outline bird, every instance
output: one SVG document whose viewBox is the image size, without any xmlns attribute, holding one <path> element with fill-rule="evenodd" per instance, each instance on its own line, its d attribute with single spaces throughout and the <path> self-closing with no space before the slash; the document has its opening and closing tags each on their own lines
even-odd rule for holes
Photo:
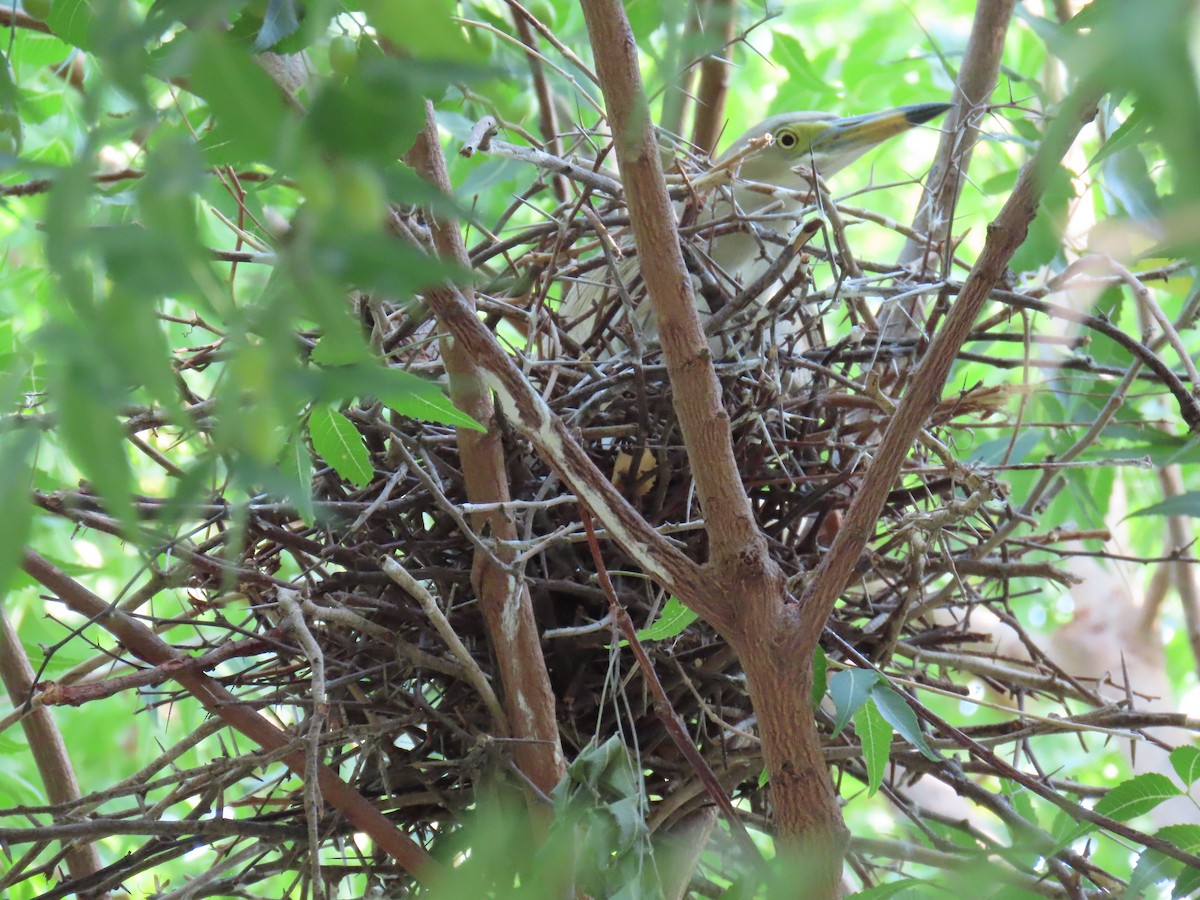
<svg viewBox="0 0 1200 900">
<path fill-rule="evenodd" d="M 771 262 L 749 223 L 760 221 L 793 226 L 801 210 L 811 202 L 813 173 L 826 180 L 879 144 L 945 113 L 953 104 L 935 101 L 847 117 L 820 111 L 799 111 L 772 116 L 749 129 L 730 144 L 709 172 L 694 181 L 693 188 L 709 192 L 692 229 L 699 239 L 692 244 L 707 260 L 717 282 L 730 297 L 767 270 Z M 649 303 L 640 286 L 638 258 L 627 257 L 616 265 L 610 265 L 598 276 L 571 286 L 558 312 L 570 338 L 581 346 L 593 346 L 598 337 L 602 346 L 613 346 L 610 334 L 618 336 L 633 300 L 634 347 L 658 340 Z M 701 308 L 702 318 L 708 319 L 715 310 Z M 699 295 L 696 301 L 703 307 L 709 302 Z M 677 203 L 677 215 L 684 209 Z"/>
</svg>

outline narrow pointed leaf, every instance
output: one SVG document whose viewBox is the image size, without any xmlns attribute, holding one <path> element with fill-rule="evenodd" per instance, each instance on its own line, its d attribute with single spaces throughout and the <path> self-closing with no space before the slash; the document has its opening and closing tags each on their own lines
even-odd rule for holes
<svg viewBox="0 0 1200 900">
<path fill-rule="evenodd" d="M 639 641 L 655 641 L 662 640 L 676 636 L 682 632 L 697 619 L 697 614 L 682 603 L 676 598 L 671 596 L 659 614 L 658 618 L 648 627 L 640 630 L 636 635 Z"/>
<path fill-rule="evenodd" d="M 923 755 L 932 760 L 937 760 L 941 757 L 929 746 L 915 714 L 901 695 L 887 683 L 879 682 L 872 691 L 872 697 L 875 701 L 881 714 L 903 738 L 918 749 Z"/>
<path fill-rule="evenodd" d="M 822 648 L 818 645 L 815 649 L 813 659 L 813 681 L 811 699 L 814 710 L 821 703 L 828 688 L 828 660 Z"/>
<path fill-rule="evenodd" d="M 861 745 L 868 777 L 869 796 L 875 794 L 881 786 L 888 762 L 893 728 L 882 716 L 872 699 L 863 704 L 854 717 L 855 729 Z"/>
</svg>

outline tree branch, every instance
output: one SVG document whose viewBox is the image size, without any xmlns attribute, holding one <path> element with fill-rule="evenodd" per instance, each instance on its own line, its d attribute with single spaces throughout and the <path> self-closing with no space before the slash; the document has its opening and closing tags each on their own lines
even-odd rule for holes
<svg viewBox="0 0 1200 900">
<path fill-rule="evenodd" d="M 152 665 L 159 666 L 186 659 L 185 655 L 163 641 L 147 627 L 85 588 L 37 554 L 27 550 L 21 559 L 24 571 L 53 593 L 70 608 L 105 628 L 136 656 Z M 420 882 L 428 884 L 440 873 L 441 867 L 422 847 L 398 829 L 371 803 L 326 766 L 319 766 L 318 775 L 322 796 L 358 828 L 370 836 L 380 849 L 392 857 Z M 207 675 L 189 668 L 182 668 L 171 675 L 209 711 L 268 750 L 279 750 L 290 743 L 289 737 Z M 283 762 L 302 779 L 306 770 L 306 752 L 298 748 L 283 755 Z"/>
<path fill-rule="evenodd" d="M 473 355 L 446 330 L 443 322 L 441 351 L 449 380 L 449 393 L 456 406 L 489 429 L 484 433 L 468 428 L 455 429 L 468 499 L 476 504 L 497 504 L 488 510 L 470 514 L 475 533 L 489 532 L 496 540 L 495 555 L 474 552 L 471 576 L 496 658 L 505 695 L 507 719 L 515 738 L 522 739 L 515 750 L 519 767 L 544 794 L 552 790 L 566 772 L 555 715 L 555 704 L 527 584 L 507 571 L 515 553 L 506 543 L 518 538 L 515 522 L 504 506 L 511 498 L 500 431 L 496 425 L 491 394 Z M 448 170 L 438 139 L 433 104 L 426 100 L 426 127 L 407 157 L 423 178 L 444 194 L 451 194 Z M 440 257 L 468 269 L 470 264 L 457 222 L 432 220 L 433 245 Z M 440 294 L 447 305 L 451 299 L 450 288 L 433 288 L 428 294 Z M 473 295 L 468 288 L 463 300 L 473 309 Z"/>
<path fill-rule="evenodd" d="M 679 245 L 674 213 L 663 176 L 657 144 L 641 79 L 636 44 L 621 4 L 615 0 L 585 0 L 582 5 L 613 132 L 643 277 L 655 314 L 684 441 L 690 459 L 710 538 L 710 563 L 721 566 L 751 563 L 751 568 L 772 566 L 736 467 L 727 413 L 697 310 L 691 281 Z"/>
<path fill-rule="evenodd" d="M 991 0 L 977 5 L 971 32 L 955 87 L 956 105 L 947 115 L 939 145 L 912 228 L 917 234 L 926 236 L 923 240 L 909 239 L 899 256 L 899 264 L 906 265 L 919 260 L 928 248 L 943 244 L 950 236 L 954 213 L 979 133 L 978 122 L 986 110 L 988 101 L 997 82 L 1005 39 L 1016 0 Z"/>
<path fill-rule="evenodd" d="M 985 246 L 942 327 L 933 340 L 880 443 L 830 549 L 813 574 L 799 601 L 803 620 L 803 646 L 815 647 L 838 596 L 843 590 L 872 535 L 886 499 L 915 438 L 935 408 L 955 358 L 969 334 L 976 317 L 1006 269 L 1009 260 L 1022 243 L 1036 214 L 1047 171 L 1063 157 L 1083 126 L 1094 114 L 1098 93 L 1078 100 L 1050 130 L 1032 159 L 1023 168 L 1010 197 L 988 230 Z"/>
</svg>

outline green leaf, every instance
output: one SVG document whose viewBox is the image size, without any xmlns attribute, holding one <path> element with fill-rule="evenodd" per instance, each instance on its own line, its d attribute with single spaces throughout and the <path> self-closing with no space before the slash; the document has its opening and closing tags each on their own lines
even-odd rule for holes
<svg viewBox="0 0 1200 900">
<path fill-rule="evenodd" d="M 1059 165 L 1046 173 L 1045 190 L 1036 217 L 1031 224 L 1024 242 L 1014 255 L 1010 264 L 1014 271 L 1023 271 L 1037 268 L 1054 260 L 1062 252 L 1062 231 L 1065 225 L 1070 203 L 1076 199 L 1076 193 L 1071 173 Z"/>
<path fill-rule="evenodd" d="M 299 29 L 300 21 L 295 0 L 269 0 L 262 24 L 254 43 L 255 50 L 260 52 L 270 49 Z"/>
<path fill-rule="evenodd" d="M 370 352 L 365 343 L 358 335 L 343 335 L 339 333 L 332 335 L 324 335 L 319 338 L 309 357 L 311 361 L 323 367 L 334 367 L 367 363 L 370 359 Z"/>
<path fill-rule="evenodd" d="M 1155 833 L 1155 837 L 1165 839 L 1183 851 L 1194 854 L 1200 853 L 1200 825 L 1190 824 L 1164 826 Z M 1147 862 L 1147 866 L 1154 866 L 1156 870 L 1160 868 L 1169 868 L 1176 871 L 1182 869 L 1175 882 L 1172 893 L 1173 900 L 1190 896 L 1200 889 L 1200 870 L 1183 866 L 1172 859 L 1169 866 L 1156 865 L 1157 861 L 1152 858 Z M 1147 851 L 1142 858 L 1149 857 L 1153 851 Z M 1142 859 L 1139 859 L 1138 868 L 1142 867 Z"/>
<path fill-rule="evenodd" d="M 872 669 L 848 668 L 838 672 L 829 679 L 829 694 L 835 705 L 835 719 L 833 735 L 838 735 L 845 726 L 866 701 L 872 688 L 878 682 L 879 676 Z"/>
<path fill-rule="evenodd" d="M 1146 814 L 1167 800 L 1181 795 L 1182 791 L 1166 776 L 1159 773 L 1144 773 L 1119 784 L 1112 788 L 1095 804 L 1094 811 L 1119 821 L 1126 821 L 1140 815 Z"/>
<path fill-rule="evenodd" d="M 942 758 L 928 744 L 915 714 L 901 695 L 886 682 L 880 681 L 872 688 L 871 695 L 878 707 L 880 713 L 904 739 L 914 746 L 927 758 L 935 761 Z"/>
<path fill-rule="evenodd" d="M 1200 888 L 1200 870 L 1190 867 L 1185 867 L 1176 880 L 1171 895 L 1173 900 L 1180 900 L 1194 895 Z"/>
<path fill-rule="evenodd" d="M 814 650 L 813 663 L 813 681 L 811 699 L 814 710 L 820 705 L 828 688 L 828 660 L 822 647 L 818 645 Z"/>
<path fill-rule="evenodd" d="M 1175 516 L 1200 517 L 1200 491 L 1188 491 L 1130 513 L 1126 518 L 1130 518 L 1153 515 L 1158 516 Z"/>
<path fill-rule="evenodd" d="M 324 405 L 318 405 L 313 408 L 309 421 L 309 430 L 315 451 L 340 475 L 358 487 L 362 487 L 369 483 L 373 475 L 369 454 L 360 433 L 346 417 Z"/>
<path fill-rule="evenodd" d="M 1173 767 L 1185 786 L 1191 786 L 1200 776 L 1200 749 L 1190 745 L 1185 745 L 1175 749 L 1170 755 L 1170 760 Z"/>
<path fill-rule="evenodd" d="M 1183 851 L 1194 854 L 1200 853 L 1200 825 L 1194 824 L 1167 825 L 1155 832 L 1155 836 L 1168 841 Z"/>
<path fill-rule="evenodd" d="M 306 235 L 303 228 L 297 230 L 298 240 L 280 251 L 280 264 L 287 266 L 288 277 L 306 292 L 318 294 L 317 301 L 328 304 L 327 291 L 342 286 L 352 286 L 393 297 L 408 298 L 417 290 L 453 277 L 465 279 L 470 276 L 464 270 L 431 258 L 417 250 L 403 245 L 379 230 L 375 233 L 351 231 L 343 227 L 335 232 L 325 229 L 315 236 Z M 334 210 L 327 218 L 334 225 L 348 210 Z M 322 319 L 319 308 L 314 313 L 314 318 Z"/>
<path fill-rule="evenodd" d="M 209 162 L 248 163 L 272 159 L 287 133 L 287 114 L 278 88 L 264 70 L 255 64 L 246 50 L 212 29 L 193 34 L 190 73 L 192 89 L 207 102 L 217 125 L 203 140 Z"/>
<path fill-rule="evenodd" d="M 73 462 L 94 487 L 107 506 L 107 511 L 121 522 L 128 536 L 132 538 L 135 521 L 131 499 L 133 476 L 127 452 L 125 432 L 117 416 L 117 405 L 120 395 L 112 386 L 105 384 L 106 364 L 99 360 L 88 361 L 84 355 L 78 353 L 65 363 L 56 392 L 60 413 L 58 433 Z M 79 340 L 86 345 L 86 338 L 79 336 Z"/>
<path fill-rule="evenodd" d="M 11 62 L 6 53 L 0 53 L 0 108 L 9 115 L 9 119 L 19 130 L 21 121 L 15 114 L 18 103 L 18 92 L 13 80 L 13 74 L 11 66 Z"/>
<path fill-rule="evenodd" d="M 880 713 L 874 701 L 864 703 L 854 717 L 855 730 L 861 744 L 868 776 L 869 796 L 874 795 L 881 785 L 889 758 L 892 734 L 892 728 Z"/>
<path fill-rule="evenodd" d="M 1145 850 L 1140 856 L 1130 878 L 1125 897 L 1130 899 L 1142 897 L 1147 890 L 1157 883 L 1173 876 L 1183 868 L 1181 863 L 1155 850 Z"/>
<path fill-rule="evenodd" d="M 95 14 L 93 0 L 56 0 L 51 12 L 46 21 L 55 35 L 68 43 L 85 50 L 91 49 L 90 33 Z"/>
<path fill-rule="evenodd" d="M 1026 787 L 1004 778 L 1001 782 L 1001 787 L 1004 793 L 1008 797 L 1014 808 L 1024 819 L 1038 828 L 1038 820 L 1037 811 L 1033 802 L 1033 796 Z"/>
<path fill-rule="evenodd" d="M 372 25 L 393 43 L 421 59 L 447 59 L 466 61 L 479 59 L 479 52 L 468 41 L 462 29 L 451 19 L 452 7 L 448 0 L 407 0 L 403 3 L 396 3 L 391 0 L 364 0 L 359 5 L 366 13 Z"/>
<path fill-rule="evenodd" d="M 315 397 L 334 402 L 345 402 L 356 397 L 375 397 L 397 413 L 423 421 L 428 421 L 485 432 L 485 427 L 456 408 L 439 386 L 403 370 L 369 364 L 356 366 L 341 366 L 317 370 L 318 383 L 315 392 Z"/>
<path fill-rule="evenodd" d="M 294 435 L 285 447 L 280 462 L 280 472 L 294 487 L 288 494 L 305 524 L 312 525 L 315 521 L 315 513 L 312 494 L 312 462 L 306 445 L 300 435 Z"/>
<path fill-rule="evenodd" d="M 33 467 L 32 457 L 39 440 L 39 432 L 33 427 L 16 429 L 6 434 L 0 434 L 0 501 L 0 555 L 0 597 L 4 596 L 27 542 L 33 519 L 31 496 Z"/>
<path fill-rule="evenodd" d="M 420 420 L 433 422 L 485 432 L 487 428 L 456 408 L 439 386 L 403 370 L 372 367 L 372 373 L 381 373 L 368 389 L 396 413 Z"/>
<path fill-rule="evenodd" d="M 682 603 L 676 597 L 671 596 L 652 625 L 637 632 L 636 636 L 639 641 L 657 641 L 673 637 L 681 633 L 698 618 L 697 614 Z"/>
<path fill-rule="evenodd" d="M 315 99 L 305 120 L 305 128 L 315 145 L 335 154 L 367 160 L 382 166 L 391 164 L 410 147 L 423 127 L 425 119 L 422 96 L 412 78 L 414 72 L 400 60 L 377 56 L 361 60 L 356 76 L 345 81 L 327 80 Z"/>
</svg>

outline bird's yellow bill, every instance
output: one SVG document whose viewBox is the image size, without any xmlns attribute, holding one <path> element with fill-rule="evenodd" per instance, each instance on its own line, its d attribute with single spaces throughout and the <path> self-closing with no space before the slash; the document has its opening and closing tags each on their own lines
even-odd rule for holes
<svg viewBox="0 0 1200 900">
<path fill-rule="evenodd" d="M 864 150 L 931 120 L 947 111 L 954 104 L 944 103 L 927 103 L 900 107 L 880 112 L 834 120 L 812 141 L 811 152 L 818 154 L 836 154 Z"/>
</svg>

